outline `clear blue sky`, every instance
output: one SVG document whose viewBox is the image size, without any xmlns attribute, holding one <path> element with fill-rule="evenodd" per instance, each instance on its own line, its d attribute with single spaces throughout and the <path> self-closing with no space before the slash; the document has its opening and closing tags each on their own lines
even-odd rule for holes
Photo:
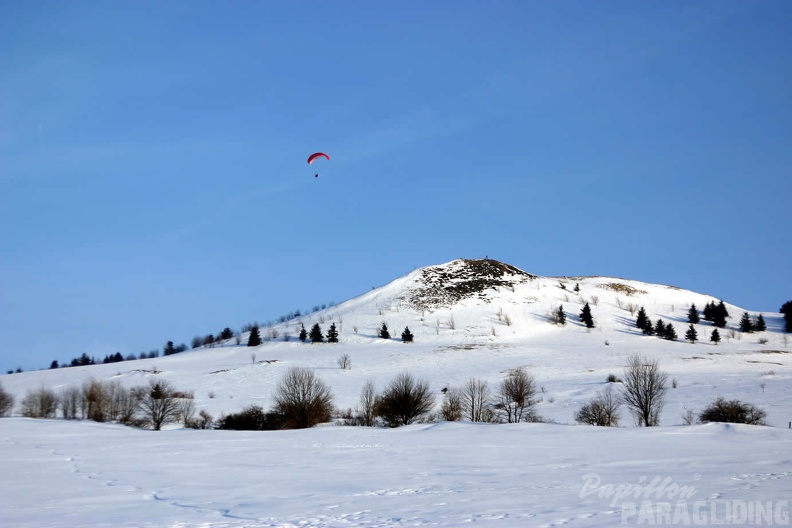
<svg viewBox="0 0 792 528">
<path fill-rule="evenodd" d="M 139 353 L 255 321 L 266 322 L 290 311 L 351 298 L 421 266 L 487 255 L 540 275 L 608 275 L 674 285 L 717 296 L 750 310 L 774 311 L 792 297 L 792 1 L 628 1 L 228 2 L 186 1 L 0 2 L 0 361 L 0 369 L 34 369 L 78 356 Z M 333 158 L 315 168 L 305 164 L 307 155 L 321 149 Z"/>
</svg>

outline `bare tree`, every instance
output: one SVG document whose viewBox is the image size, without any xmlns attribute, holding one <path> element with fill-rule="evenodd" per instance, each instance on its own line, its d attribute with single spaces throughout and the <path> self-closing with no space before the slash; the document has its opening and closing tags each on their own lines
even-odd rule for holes
<svg viewBox="0 0 792 528">
<path fill-rule="evenodd" d="M 376 407 L 377 397 L 374 382 L 370 380 L 364 384 L 360 397 L 361 415 L 360 417 L 362 425 L 371 427 L 375 425 L 376 413 Z"/>
<path fill-rule="evenodd" d="M 629 357 L 624 372 L 621 399 L 634 417 L 637 425 L 646 427 L 659 425 L 659 415 L 664 405 L 667 388 L 668 375 L 660 370 L 657 360 L 642 357 L 636 354 Z"/>
<path fill-rule="evenodd" d="M 580 423 L 597 426 L 602 426 L 613 427 L 618 426 L 619 418 L 619 409 L 620 403 L 618 395 L 613 390 L 609 384 L 606 388 L 598 391 L 596 397 L 590 402 L 584 405 L 575 415 L 575 420 Z"/>
<path fill-rule="evenodd" d="M 434 397 L 431 393 L 428 382 L 416 380 L 411 374 L 404 372 L 396 376 L 396 377 L 377 401 L 377 415 L 381 417 L 389 427 L 395 427 L 411 424 L 430 412 L 434 404 Z"/>
<path fill-rule="evenodd" d="M 534 378 L 525 368 L 521 367 L 510 371 L 506 378 L 500 384 L 497 396 L 496 407 L 502 416 L 509 423 L 516 423 L 528 420 L 532 417 L 532 408 L 535 404 L 535 398 L 537 390 Z"/>
<path fill-rule="evenodd" d="M 283 377 L 276 388 L 273 396 L 275 403 L 275 411 L 283 416 L 284 422 L 284 427 L 294 429 L 307 428 L 330 420 L 333 407 L 333 395 L 329 387 L 321 380 L 310 369 L 298 367 L 291 367 Z"/>
<path fill-rule="evenodd" d="M 179 417 L 179 409 L 178 400 L 174 395 L 174 390 L 168 382 L 163 380 L 152 380 L 148 388 L 143 390 L 140 396 L 138 407 L 144 421 L 156 430 L 160 430 L 162 425 L 177 421 Z"/>
<path fill-rule="evenodd" d="M 81 391 L 78 387 L 72 386 L 61 390 L 58 398 L 63 418 L 69 420 L 77 419 L 80 407 L 81 395 Z"/>
<path fill-rule="evenodd" d="M 194 419 L 196 411 L 196 406 L 193 397 L 184 397 L 178 399 L 178 409 L 179 419 L 185 427 L 190 427 Z"/>
<path fill-rule="evenodd" d="M 462 419 L 464 414 L 463 397 L 461 390 L 457 389 L 451 389 L 446 392 L 444 401 L 441 406 L 441 415 L 443 420 L 450 421 L 458 421 Z"/>
<path fill-rule="evenodd" d="M 50 418 L 55 417 L 58 405 L 58 399 L 56 394 L 52 391 L 44 387 L 34 390 L 29 390 L 21 403 L 23 416 L 33 418 Z"/>
<path fill-rule="evenodd" d="M 470 378 L 462 388 L 462 403 L 464 414 L 471 422 L 480 422 L 489 421 L 489 415 L 490 393 L 487 382 L 485 380 Z"/>
<path fill-rule="evenodd" d="M 106 417 L 107 395 L 102 383 L 94 379 L 90 379 L 84 383 L 82 389 L 83 407 L 85 410 L 84 417 L 90 420 L 101 422 L 106 421 Z"/>
<path fill-rule="evenodd" d="M 0 417 L 8 416 L 13 409 L 14 403 L 14 398 L 12 394 L 8 392 L 0 385 Z"/>
</svg>

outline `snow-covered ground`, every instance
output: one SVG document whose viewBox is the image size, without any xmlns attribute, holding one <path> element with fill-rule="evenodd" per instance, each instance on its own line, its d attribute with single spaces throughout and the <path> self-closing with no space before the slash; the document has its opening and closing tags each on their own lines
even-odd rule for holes
<svg viewBox="0 0 792 528">
<path fill-rule="evenodd" d="M 110 424 L 15 418 L 0 419 L 0 525 L 9 526 L 457 526 L 471 522 L 496 526 L 611 526 L 620 524 L 711 525 L 727 519 L 732 523 L 788 525 L 792 491 L 792 363 L 780 313 L 764 312 L 768 331 L 748 335 L 736 331 L 744 309 L 726 303 L 731 316 L 720 345 L 710 343 L 711 323 L 696 324 L 700 342 L 684 342 L 689 304 L 699 307 L 718 298 L 671 287 L 610 278 L 549 278 L 517 276 L 513 283 L 440 307 L 417 309 L 413 301 L 425 270 L 418 270 L 340 305 L 261 331 L 269 340 L 256 348 L 226 344 L 163 358 L 0 376 L 0 384 L 20 401 L 27 390 L 45 387 L 56 390 L 81 385 L 86 379 L 117 380 L 127 386 L 143 385 L 153 378 L 169 380 L 178 390 L 194 392 L 197 407 L 217 416 L 238 411 L 252 403 L 270 407 L 273 388 L 290 366 L 310 367 L 332 389 L 339 409 L 356 407 L 362 386 L 371 379 L 380 391 L 400 371 L 428 381 L 440 404 L 443 387 L 458 387 L 471 377 L 487 380 L 494 389 L 510 368 L 527 367 L 541 388 L 536 412 L 552 424 L 511 424 L 425 423 L 395 430 L 327 425 L 309 430 L 268 432 L 195 431 L 175 428 L 153 433 Z M 621 377 L 627 357 L 635 352 L 656 359 L 672 381 L 659 428 L 638 429 L 624 408 L 619 429 L 576 426 L 573 414 L 606 384 L 609 373 Z M 718 395 L 747 402 L 766 410 L 769 428 L 716 424 L 683 426 L 686 410 L 700 411 Z M 673 323 L 680 340 L 673 342 L 642 335 L 634 326 L 635 308 L 643 306 L 652 319 Z M 309 345 L 296 339 L 301 324 L 308 329 L 317 321 L 325 332 L 333 321 L 340 330 L 340 344 Z M 584 302 L 590 302 L 596 327 L 588 331 L 576 318 Z M 548 323 L 548 314 L 563 304 L 569 323 L 562 327 Z M 407 325 L 416 341 L 405 345 L 397 339 Z M 340 370 L 336 359 L 348 353 L 352 369 Z M 383 322 L 389 327 L 393 340 L 376 337 Z M 441 269 L 452 272 L 465 263 L 456 260 Z"/>
</svg>

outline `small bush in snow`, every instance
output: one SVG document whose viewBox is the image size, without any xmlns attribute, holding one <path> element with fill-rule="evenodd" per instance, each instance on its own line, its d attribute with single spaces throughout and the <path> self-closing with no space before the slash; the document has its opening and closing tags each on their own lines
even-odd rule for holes
<svg viewBox="0 0 792 528">
<path fill-rule="evenodd" d="M 766 425 L 765 421 L 766 413 L 762 410 L 750 404 L 741 402 L 737 400 L 726 401 L 723 397 L 719 397 L 714 401 L 698 416 L 701 423 L 715 422 L 738 423 L 754 425 Z"/>
<path fill-rule="evenodd" d="M 220 419 L 218 425 L 218 429 L 233 430 L 275 430 L 282 428 L 282 418 L 278 413 L 272 412 L 265 412 L 261 406 L 256 405 L 252 405 L 247 407 L 240 412 L 228 415 Z"/>
<path fill-rule="evenodd" d="M 343 370 L 351 370 L 351 359 L 349 355 L 350 354 L 344 354 L 338 358 L 337 361 L 338 366 Z"/>
<path fill-rule="evenodd" d="M 390 384 L 383 394 L 378 397 L 376 407 L 377 415 L 390 427 L 396 427 L 413 423 L 419 420 L 429 413 L 434 405 L 434 397 L 430 391 L 428 382 L 416 379 L 407 372 L 398 375 Z"/>
<path fill-rule="evenodd" d="M 594 399 L 582 407 L 575 415 L 575 420 L 579 423 L 597 426 L 613 427 L 618 426 L 619 418 L 619 407 L 620 405 L 618 397 L 614 392 L 610 385 L 603 390 L 599 391 Z"/>
<path fill-rule="evenodd" d="M 275 403 L 274 410 L 283 417 L 283 427 L 291 429 L 308 428 L 323 422 L 330 421 L 333 409 L 333 394 L 329 387 L 308 368 L 293 367 L 288 370 L 279 383 L 273 395 Z"/>
</svg>

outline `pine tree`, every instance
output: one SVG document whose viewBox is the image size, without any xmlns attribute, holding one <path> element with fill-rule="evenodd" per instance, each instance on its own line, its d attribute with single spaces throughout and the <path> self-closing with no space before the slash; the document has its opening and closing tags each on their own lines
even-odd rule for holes
<svg viewBox="0 0 792 528">
<path fill-rule="evenodd" d="M 745 311 L 741 319 L 740 326 L 740 332 L 751 333 L 755 330 L 754 329 L 753 323 L 748 313 Z"/>
<path fill-rule="evenodd" d="M 380 338 L 386 339 L 390 339 L 390 335 L 389 332 L 387 325 L 383 322 L 378 334 Z"/>
<path fill-rule="evenodd" d="M 692 303 L 691 307 L 688 312 L 688 319 L 689 323 L 693 324 L 697 324 L 700 322 L 700 318 L 699 313 L 694 303 L 693 305 Z"/>
<path fill-rule="evenodd" d="M 168 341 L 165 346 L 163 356 L 167 356 L 171 355 L 177 352 L 175 352 L 174 344 L 172 341 Z"/>
<path fill-rule="evenodd" d="M 783 304 L 780 310 L 780 313 L 784 314 L 785 324 L 785 332 L 792 333 L 792 301 L 788 301 Z"/>
<path fill-rule="evenodd" d="M 719 328 L 726 328 L 726 319 L 730 316 L 724 302 L 721 300 L 718 305 L 712 304 L 711 311 L 711 316 L 709 320 L 713 322 L 713 325 Z"/>
<path fill-rule="evenodd" d="M 638 313 L 636 321 L 636 327 L 642 330 L 646 335 L 647 331 L 647 328 L 651 329 L 652 327 L 651 322 L 646 313 L 644 307 L 641 307 Z"/>
<path fill-rule="evenodd" d="M 721 340 L 720 333 L 719 333 L 717 328 L 713 330 L 713 331 L 709 340 L 717 345 Z"/>
<path fill-rule="evenodd" d="M 677 340 L 677 335 L 674 327 L 673 324 L 669 323 L 669 324 L 665 326 L 664 335 L 663 333 L 663 338 L 667 340 L 673 341 Z"/>
<path fill-rule="evenodd" d="M 220 335 L 220 339 L 223 340 L 227 340 L 233 338 L 234 333 L 233 332 L 228 326 L 221 331 Z"/>
<path fill-rule="evenodd" d="M 55 369 L 59 368 L 59 364 L 57 360 L 53 360 L 50 366 L 50 369 Z"/>
<path fill-rule="evenodd" d="M 251 328 L 247 346 L 251 347 L 260 346 L 262 342 L 259 330 L 259 327 L 256 325 Z"/>
<path fill-rule="evenodd" d="M 654 332 L 657 337 L 663 338 L 665 334 L 665 324 L 662 319 L 658 319 L 656 323 L 654 328 Z"/>
<path fill-rule="evenodd" d="M 303 324 L 301 322 L 301 329 L 299 333 L 298 337 L 301 342 L 305 342 L 307 339 L 308 335 L 306 330 Z"/>
<path fill-rule="evenodd" d="M 561 325 L 565 325 L 566 323 L 566 316 L 563 307 L 563 305 L 560 305 L 556 313 L 556 324 Z"/>
<path fill-rule="evenodd" d="M 593 318 L 590 307 L 588 301 L 584 306 L 579 316 L 581 321 L 585 324 L 587 328 L 593 328 L 594 326 Z"/>
<path fill-rule="evenodd" d="M 413 334 L 410 331 L 408 327 L 405 327 L 405 328 L 401 335 L 402 342 L 407 343 L 412 343 L 414 338 Z"/>
<path fill-rule="evenodd" d="M 697 331 L 696 330 L 694 326 L 695 325 L 691 323 L 685 335 L 686 340 L 690 341 L 691 343 L 695 343 L 698 339 Z"/>
<path fill-rule="evenodd" d="M 755 330 L 759 332 L 764 332 L 767 328 L 766 323 L 764 319 L 762 314 L 759 314 L 754 325 Z"/>
<path fill-rule="evenodd" d="M 575 288 L 574 286 L 574 291 L 575 293 L 579 293 L 580 292 L 580 288 L 579 283 L 576 283 Z"/>
<path fill-rule="evenodd" d="M 714 308 L 715 310 L 714 305 L 712 301 L 711 301 L 706 304 L 704 309 L 703 312 L 704 320 L 708 321 L 712 321 L 713 320 Z"/>
<path fill-rule="evenodd" d="M 320 325 L 316 322 L 309 332 L 309 338 L 312 344 L 315 343 L 320 343 L 324 342 L 324 337 Z"/>
<path fill-rule="evenodd" d="M 338 332 L 334 323 L 332 323 L 328 331 L 327 336 L 327 341 L 330 343 L 338 343 Z"/>
</svg>

